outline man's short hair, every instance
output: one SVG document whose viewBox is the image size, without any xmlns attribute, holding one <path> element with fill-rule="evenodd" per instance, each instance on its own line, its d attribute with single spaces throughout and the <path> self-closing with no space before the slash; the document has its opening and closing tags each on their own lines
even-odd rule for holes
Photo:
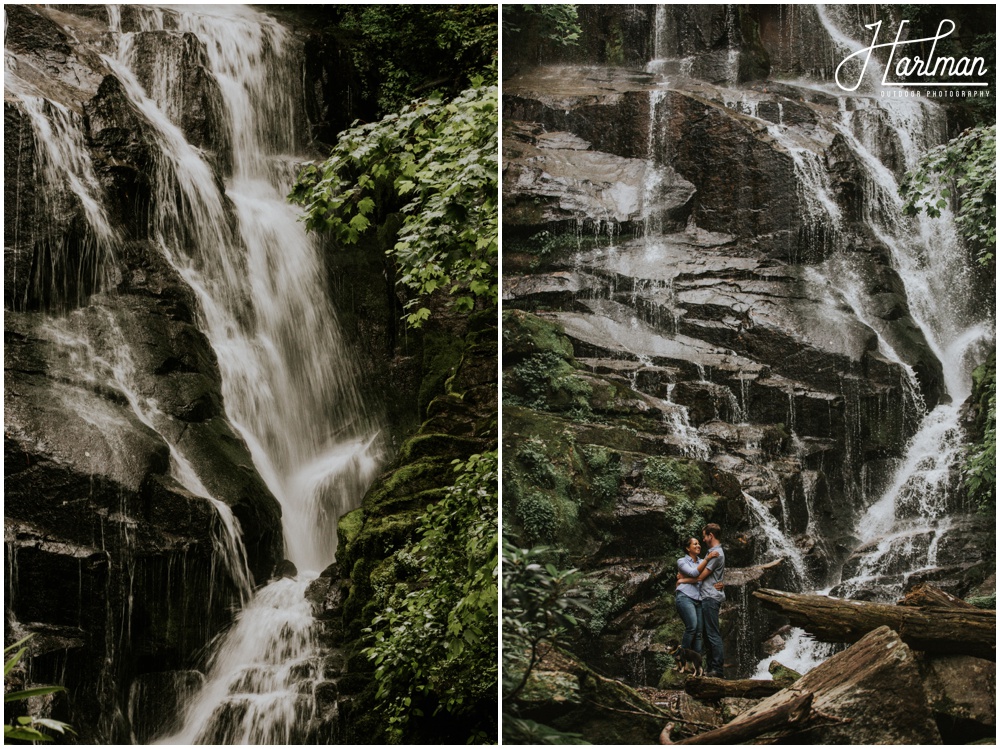
<svg viewBox="0 0 1000 749">
<path fill-rule="evenodd" d="M 719 525 L 714 523 L 709 523 L 702 528 L 703 535 L 709 534 L 713 535 L 717 539 L 721 538 L 721 529 Z"/>
</svg>

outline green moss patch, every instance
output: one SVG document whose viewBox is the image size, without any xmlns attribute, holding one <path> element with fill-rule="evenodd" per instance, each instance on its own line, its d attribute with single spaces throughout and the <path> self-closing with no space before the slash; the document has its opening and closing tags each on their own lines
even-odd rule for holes
<svg viewBox="0 0 1000 749">
<path fill-rule="evenodd" d="M 361 530 L 364 520 L 364 513 L 362 509 L 358 508 L 339 517 L 337 525 L 338 548 L 343 549 L 347 548 L 358 536 Z"/>
<path fill-rule="evenodd" d="M 547 353 L 555 355 L 568 363 L 573 361 L 573 347 L 560 326 L 553 322 L 520 310 L 510 310 L 503 313 L 503 343 L 504 367 L 514 364 L 528 356 Z"/>
</svg>

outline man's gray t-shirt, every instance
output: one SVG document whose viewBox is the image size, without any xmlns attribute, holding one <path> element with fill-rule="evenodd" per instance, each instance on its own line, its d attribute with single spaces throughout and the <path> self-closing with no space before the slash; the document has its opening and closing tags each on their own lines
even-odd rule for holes
<svg viewBox="0 0 1000 749">
<path fill-rule="evenodd" d="M 717 551 L 720 556 L 710 559 L 707 564 L 707 568 L 712 571 L 701 581 L 700 586 L 702 600 L 710 598 L 721 602 L 725 600 L 725 594 L 723 590 L 718 590 L 714 587 L 715 583 L 722 581 L 725 568 L 725 554 L 721 544 L 711 548 L 707 552 Z"/>
</svg>

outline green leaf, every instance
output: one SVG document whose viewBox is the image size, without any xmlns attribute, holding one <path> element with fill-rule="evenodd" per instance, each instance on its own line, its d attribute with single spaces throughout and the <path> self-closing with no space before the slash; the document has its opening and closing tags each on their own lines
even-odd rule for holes
<svg viewBox="0 0 1000 749">
<path fill-rule="evenodd" d="M 46 695 L 61 691 L 65 691 L 65 688 L 61 686 L 45 686 L 41 687 L 36 687 L 14 692 L 9 692 L 5 694 L 4 699 L 5 703 L 23 700 L 33 697 Z"/>
</svg>

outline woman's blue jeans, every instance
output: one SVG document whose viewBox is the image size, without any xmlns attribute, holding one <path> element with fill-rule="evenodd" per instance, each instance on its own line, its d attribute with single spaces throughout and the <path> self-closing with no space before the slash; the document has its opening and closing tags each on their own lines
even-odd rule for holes
<svg viewBox="0 0 1000 749">
<path fill-rule="evenodd" d="M 702 633 L 703 623 L 701 602 L 693 599 L 679 590 L 675 595 L 675 604 L 678 612 L 685 626 L 681 647 L 702 653 Z"/>
</svg>

